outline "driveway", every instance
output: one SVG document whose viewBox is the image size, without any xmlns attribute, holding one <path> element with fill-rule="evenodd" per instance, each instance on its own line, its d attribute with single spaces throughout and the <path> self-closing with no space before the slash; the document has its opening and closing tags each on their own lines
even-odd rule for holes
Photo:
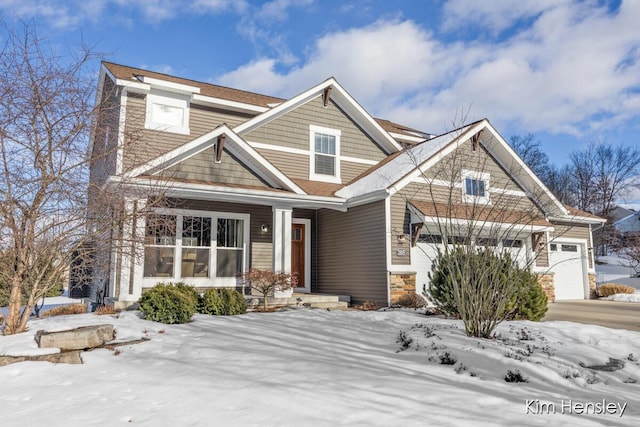
<svg viewBox="0 0 640 427">
<path fill-rule="evenodd" d="M 618 302 L 599 300 L 572 300 L 568 301 L 561 301 L 550 304 L 546 315 L 542 321 L 550 321 L 554 320 L 569 321 L 578 323 L 598 325 L 612 328 L 636 331 L 640 331 L 640 303 L 626 302 Z"/>
</svg>

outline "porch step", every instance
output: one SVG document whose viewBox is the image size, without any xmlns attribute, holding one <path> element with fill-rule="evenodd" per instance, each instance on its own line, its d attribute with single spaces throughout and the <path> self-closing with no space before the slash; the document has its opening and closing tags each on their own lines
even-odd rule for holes
<svg viewBox="0 0 640 427">
<path fill-rule="evenodd" d="M 348 308 L 348 303 L 346 302 L 336 301 L 338 302 L 319 302 L 304 304 L 304 306 L 308 306 L 311 308 L 325 309 L 334 310 L 347 310 Z"/>
<path fill-rule="evenodd" d="M 308 294 L 298 293 L 289 298 L 269 298 L 268 303 L 268 307 L 279 307 L 292 306 L 318 308 L 339 309 L 343 310 L 348 308 L 348 304 L 349 298 L 344 296 L 320 294 Z M 262 296 L 255 296 L 246 297 L 250 300 L 253 300 L 254 304 L 262 304 Z"/>
</svg>

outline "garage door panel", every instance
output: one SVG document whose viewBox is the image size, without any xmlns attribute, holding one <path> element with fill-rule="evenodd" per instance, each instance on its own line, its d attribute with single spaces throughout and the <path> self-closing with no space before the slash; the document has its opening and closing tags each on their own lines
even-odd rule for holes
<svg viewBox="0 0 640 427">
<path fill-rule="evenodd" d="M 583 265 L 582 247 L 578 244 L 566 243 L 551 245 L 550 257 L 551 263 L 551 269 L 554 273 L 554 284 L 556 300 L 579 299 L 584 299 L 584 288 Z"/>
</svg>

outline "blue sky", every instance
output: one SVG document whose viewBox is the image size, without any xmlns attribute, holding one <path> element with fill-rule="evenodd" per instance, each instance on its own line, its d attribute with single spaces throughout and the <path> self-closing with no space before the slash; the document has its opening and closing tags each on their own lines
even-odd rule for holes
<svg viewBox="0 0 640 427">
<path fill-rule="evenodd" d="M 290 97 L 333 75 L 371 114 L 434 133 L 441 133 L 463 122 L 487 117 L 505 138 L 533 133 L 553 162 L 564 164 L 568 153 L 596 140 L 636 146 L 640 132 L 640 32 L 636 18 L 640 17 L 640 1 L 514 0 L 487 1 L 465 0 L 438 1 L 240 0 L 0 0 L 0 12 L 5 24 L 34 19 L 40 36 L 46 37 L 60 53 L 75 48 L 83 42 L 106 54 L 110 61 L 276 96 Z"/>
</svg>

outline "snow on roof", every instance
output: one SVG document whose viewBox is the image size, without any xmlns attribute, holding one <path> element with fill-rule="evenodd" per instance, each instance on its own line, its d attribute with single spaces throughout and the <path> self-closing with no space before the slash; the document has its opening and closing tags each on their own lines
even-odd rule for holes
<svg viewBox="0 0 640 427">
<path fill-rule="evenodd" d="M 348 185 L 334 194 L 340 197 L 351 198 L 386 189 L 410 173 L 452 142 L 463 135 L 472 127 L 478 124 L 478 121 L 458 129 L 436 137 L 405 149 L 394 156 L 390 157 L 388 161 L 383 161 L 377 166 L 369 170 L 367 174 L 353 181 Z"/>
</svg>

